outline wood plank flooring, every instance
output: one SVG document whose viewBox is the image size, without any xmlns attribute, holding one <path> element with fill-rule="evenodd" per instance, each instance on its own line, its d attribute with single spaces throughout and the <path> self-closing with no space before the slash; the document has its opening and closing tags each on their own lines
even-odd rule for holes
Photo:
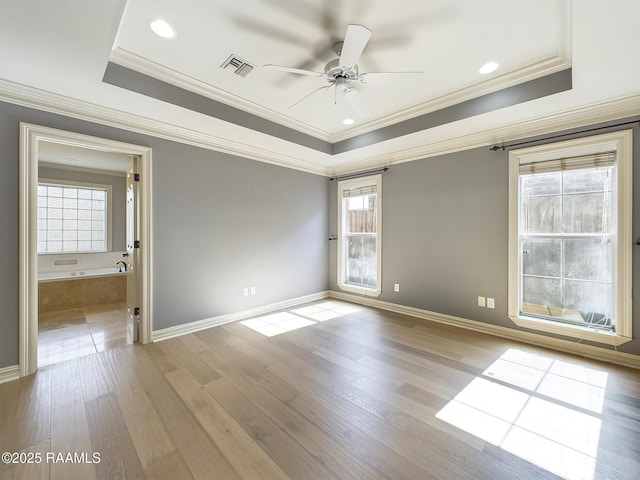
<svg viewBox="0 0 640 480">
<path fill-rule="evenodd" d="M 392 480 L 413 479 L 640 479 L 640 372 L 333 300 L 325 300 L 246 322 L 239 322 L 144 346 L 125 344 L 42 368 L 35 374 L 0 386 L 0 452 L 31 453 L 33 462 L 0 464 L 0 479 L 271 479 L 275 480 L 352 479 Z M 70 453 L 78 456 L 75 462 L 59 461 Z"/>
</svg>

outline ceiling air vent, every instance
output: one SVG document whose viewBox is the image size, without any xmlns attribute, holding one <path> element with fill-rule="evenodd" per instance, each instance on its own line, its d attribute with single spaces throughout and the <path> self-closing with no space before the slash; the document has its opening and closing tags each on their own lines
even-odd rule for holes
<svg viewBox="0 0 640 480">
<path fill-rule="evenodd" d="M 252 71 L 256 67 L 235 54 L 231 54 L 228 58 L 221 66 L 221 68 L 232 71 L 237 75 L 244 77 Z"/>
</svg>

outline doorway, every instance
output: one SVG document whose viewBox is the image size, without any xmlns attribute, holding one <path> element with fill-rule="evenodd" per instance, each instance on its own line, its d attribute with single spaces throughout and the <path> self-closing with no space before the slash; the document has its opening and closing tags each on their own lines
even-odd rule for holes
<svg viewBox="0 0 640 480">
<path fill-rule="evenodd" d="M 54 347 L 71 354 L 71 350 L 104 349 L 110 342 L 121 343 L 127 339 L 148 343 L 151 337 L 151 281 L 150 268 L 151 238 L 151 148 L 32 125 L 21 124 L 20 178 L 21 182 L 20 275 L 20 376 L 35 372 L 38 365 L 38 340 L 39 324 L 54 341 Z M 47 215 L 39 206 L 47 192 L 39 184 L 39 166 L 51 176 L 63 177 L 78 176 L 79 172 L 98 174 L 113 171 L 122 176 L 122 209 L 116 226 L 112 207 L 93 215 L 105 215 L 104 232 L 92 232 L 94 244 L 87 243 L 87 232 L 65 233 L 67 252 L 55 251 L 63 247 L 58 241 L 59 232 L 54 232 L 52 244 L 48 246 L 43 241 L 43 216 Z M 43 264 L 47 275 L 70 274 L 73 278 L 66 278 L 58 284 L 39 284 L 50 291 L 49 301 L 57 302 L 72 299 L 72 305 L 48 305 L 44 313 L 38 279 Z M 92 205 L 100 206 L 110 187 L 105 186 L 103 194 L 98 185 L 63 186 L 64 193 L 74 196 L 74 187 L 80 197 L 99 195 Z M 61 339 L 67 335 L 65 323 L 86 335 L 82 341 L 71 340 L 67 349 Z M 94 248 L 95 252 L 69 254 L 76 240 L 78 245 L 77 251 Z M 52 203 L 60 192 L 54 185 Z M 92 297 L 94 290 L 107 296 Z M 37 255 L 47 248 L 51 248 L 46 255 Z M 55 185 L 56 181 L 47 178 L 48 184 Z M 75 173 L 61 174 L 60 169 Z M 55 294 L 69 290 L 70 294 Z M 56 357 L 49 357 L 47 364 Z M 113 183 L 107 180 L 100 184 Z"/>
</svg>

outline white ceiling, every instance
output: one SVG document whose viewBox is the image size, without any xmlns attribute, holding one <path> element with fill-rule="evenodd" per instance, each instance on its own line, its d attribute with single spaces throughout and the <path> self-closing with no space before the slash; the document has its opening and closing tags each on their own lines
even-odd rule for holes
<svg viewBox="0 0 640 480">
<path fill-rule="evenodd" d="M 331 174 L 422 158 L 441 153 L 640 113 L 640 57 L 634 53 L 640 4 L 637 0 L 618 0 L 614 2 L 555 0 L 436 0 L 432 1 L 390 0 L 245 0 L 238 2 L 215 0 L 114 0 L 107 2 L 79 0 L 25 0 L 3 3 L 0 24 L 0 99 L 178 140 L 260 160 L 324 174 Z M 574 87 L 570 90 L 333 155 L 102 82 L 106 66 L 111 61 L 332 143 L 571 66 Z M 347 104 L 320 94 L 290 110 L 290 105 L 323 84 L 324 79 L 275 72 L 262 67 L 266 62 L 319 71 L 334 56 L 328 47 L 343 39 L 347 24 L 362 24 L 374 32 L 359 62 L 360 72 L 422 70 L 425 77 L 394 77 L 358 87 L 372 113 L 349 128 L 341 124 Z M 233 52 L 257 67 L 244 79 L 219 66 Z M 169 21 L 179 33 L 173 41 L 159 38 L 148 29 L 149 20 L 159 18 Z M 500 69 L 486 77 L 477 73 L 480 66 L 491 59 L 500 63 Z"/>
</svg>

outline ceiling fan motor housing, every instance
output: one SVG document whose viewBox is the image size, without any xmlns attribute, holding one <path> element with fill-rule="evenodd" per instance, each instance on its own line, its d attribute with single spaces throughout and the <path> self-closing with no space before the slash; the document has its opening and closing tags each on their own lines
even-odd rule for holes
<svg viewBox="0 0 640 480">
<path fill-rule="evenodd" d="M 325 67 L 324 75 L 327 80 L 332 81 L 330 80 L 344 79 L 347 81 L 358 80 L 358 69 L 357 65 L 350 67 L 341 66 L 339 63 L 340 59 L 334 59 L 327 63 Z"/>
</svg>

